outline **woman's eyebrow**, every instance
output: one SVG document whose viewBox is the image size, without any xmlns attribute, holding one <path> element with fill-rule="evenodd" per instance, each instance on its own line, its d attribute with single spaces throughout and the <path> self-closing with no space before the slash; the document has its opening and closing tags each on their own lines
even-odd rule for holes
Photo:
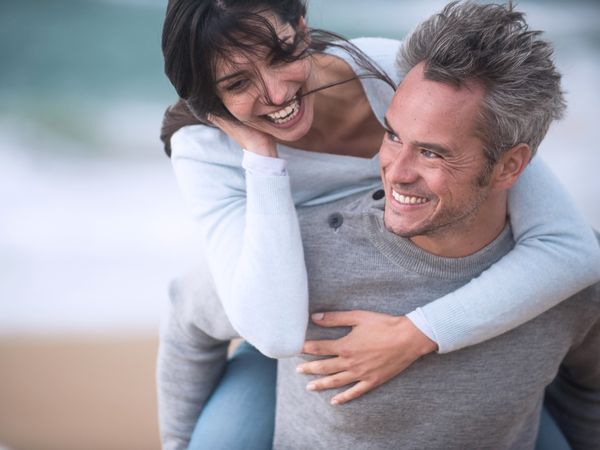
<svg viewBox="0 0 600 450">
<path fill-rule="evenodd" d="M 216 80 L 216 84 L 218 84 L 222 82 L 236 77 L 242 74 L 243 74 L 244 71 L 238 71 L 233 73 L 225 75 Z"/>
</svg>

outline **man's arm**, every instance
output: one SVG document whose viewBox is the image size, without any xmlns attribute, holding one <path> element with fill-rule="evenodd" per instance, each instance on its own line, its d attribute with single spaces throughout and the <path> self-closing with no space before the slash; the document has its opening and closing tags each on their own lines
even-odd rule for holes
<svg viewBox="0 0 600 450">
<path fill-rule="evenodd" d="M 546 406 L 556 421 L 574 450 L 596 450 L 600 448 L 600 319 L 598 319 L 586 335 L 582 343 L 568 353 L 563 362 L 555 379 L 548 387 L 546 391 Z M 591 288 L 597 298 L 600 294 L 600 288 Z"/>
<path fill-rule="evenodd" d="M 235 336 L 233 329 L 227 320 L 221 305 L 216 296 L 210 277 L 189 276 L 173 281 L 170 290 L 170 301 L 167 314 L 161 325 L 160 340 L 157 365 L 157 380 L 160 434 L 163 450 L 182 450 L 186 449 L 199 416 L 207 400 L 219 382 L 226 363 L 229 339 Z M 207 274 L 206 269 L 199 272 Z"/>
</svg>

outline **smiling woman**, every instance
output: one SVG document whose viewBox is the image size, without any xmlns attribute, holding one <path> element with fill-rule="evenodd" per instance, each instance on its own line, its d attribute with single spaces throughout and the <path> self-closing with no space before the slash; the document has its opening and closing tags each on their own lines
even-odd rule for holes
<svg viewBox="0 0 600 450">
<path fill-rule="evenodd" d="M 383 118 L 400 77 L 395 63 L 400 41 L 372 38 L 346 41 L 330 33 L 308 28 L 304 21 L 306 6 L 300 0 L 171 0 L 168 7 L 162 38 L 166 72 L 182 100 L 167 112 L 162 134 L 181 188 L 195 214 L 206 250 L 207 268 L 194 273 L 191 285 L 177 283 L 172 292 L 172 309 L 161 342 L 158 373 L 162 436 L 165 448 L 186 448 L 197 422 L 198 427 L 189 448 L 247 448 L 250 441 L 258 448 L 270 447 L 273 422 L 268 420 L 265 427 L 241 427 L 226 437 L 214 420 L 237 424 L 252 423 L 257 410 L 272 418 L 274 389 L 272 377 L 256 375 L 256 371 L 235 370 L 250 354 L 245 350 L 227 366 L 222 385 L 217 388 L 226 357 L 221 342 L 238 334 L 270 357 L 287 357 L 312 347 L 303 346 L 309 311 L 307 277 L 297 216 L 308 208 L 362 192 L 380 199 L 380 170 L 377 153 L 385 132 Z M 358 358 L 349 362 L 335 352 L 327 374 L 304 367 L 303 372 L 334 376 L 311 382 L 314 390 L 352 386 L 331 399 L 333 405 L 355 399 L 399 373 L 424 354 L 434 351 L 448 352 L 489 339 L 522 324 L 597 279 L 599 255 L 593 235 L 543 165 L 536 164 L 512 193 L 509 208 L 516 248 L 483 275 L 457 291 L 413 311 L 397 321 L 372 320 L 346 335 L 350 343 L 357 336 L 375 336 L 374 329 L 405 338 L 390 353 L 388 345 L 377 349 L 383 358 Z M 206 404 L 220 403 L 232 385 L 231 374 L 250 401 L 202 410 Z M 396 196 L 388 192 L 387 199 L 426 208 L 428 195 L 399 190 Z M 556 253 L 573 261 L 569 275 L 556 261 Z M 255 395 L 249 386 L 266 387 L 272 396 Z M 500 24 L 523 20 L 520 13 L 512 14 Z M 390 120 L 391 127 L 402 135 L 402 125 Z M 410 139 L 430 142 L 427 133 Z M 222 321 L 221 305 L 232 326 Z M 558 284 L 532 282 L 546 278 Z M 220 418 L 211 417 L 211 412 L 220 411 Z M 559 220 L 567 213 L 570 223 Z M 498 291 L 498 283 L 509 287 Z M 272 363 L 263 370 L 273 371 Z"/>
<path fill-rule="evenodd" d="M 347 54 L 360 73 L 361 78 L 378 78 L 394 88 L 395 84 L 388 74 L 352 43 L 333 33 L 322 30 L 308 30 L 304 20 L 306 8 L 302 1 L 254 1 L 239 5 L 234 2 L 182 2 L 170 2 L 163 34 L 163 51 L 165 55 L 165 71 L 185 104 L 179 103 L 166 114 L 161 137 L 169 154 L 171 135 L 182 126 L 195 122 L 210 124 L 222 119 L 238 125 L 244 124 L 269 136 L 271 150 L 268 154 L 273 155 L 275 141 L 290 143 L 293 147 L 323 152 L 363 153 L 366 142 L 373 149 L 377 149 L 382 133 L 381 127 L 372 114 L 355 71 L 339 58 L 323 53 L 326 48 L 336 48 Z M 186 34 L 194 16 L 185 13 L 195 7 L 195 15 L 202 18 L 202 27 L 196 24 L 198 35 L 190 42 Z M 259 146 L 246 149 L 264 153 L 264 136 Z M 346 111 L 346 120 L 340 123 L 335 111 Z M 356 125 L 369 127 L 357 135 Z M 316 113 L 320 117 L 317 124 L 314 119 Z M 376 152 L 371 149 L 369 158 Z"/>
</svg>

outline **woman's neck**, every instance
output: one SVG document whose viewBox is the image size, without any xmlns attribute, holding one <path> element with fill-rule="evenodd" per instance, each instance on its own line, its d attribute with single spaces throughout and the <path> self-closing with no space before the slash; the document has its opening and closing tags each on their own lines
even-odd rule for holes
<svg viewBox="0 0 600 450">
<path fill-rule="evenodd" d="M 370 158 L 377 153 L 384 131 L 374 115 L 367 97 L 360 81 L 348 63 L 340 58 L 330 55 L 320 54 L 315 56 L 313 88 L 321 86 L 335 85 L 309 95 L 314 95 L 314 116 L 311 128 L 307 134 L 295 142 L 285 142 L 286 145 L 306 150 L 324 153 L 331 153 Z"/>
</svg>

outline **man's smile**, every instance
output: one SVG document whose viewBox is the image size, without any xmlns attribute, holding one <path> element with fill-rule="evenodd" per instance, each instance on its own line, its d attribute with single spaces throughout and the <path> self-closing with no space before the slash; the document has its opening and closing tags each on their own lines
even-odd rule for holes
<svg viewBox="0 0 600 450">
<path fill-rule="evenodd" d="M 427 198 L 413 195 L 409 195 L 401 194 L 394 190 L 392 190 L 392 197 L 399 203 L 405 205 L 410 205 L 423 204 L 429 201 Z"/>
</svg>

